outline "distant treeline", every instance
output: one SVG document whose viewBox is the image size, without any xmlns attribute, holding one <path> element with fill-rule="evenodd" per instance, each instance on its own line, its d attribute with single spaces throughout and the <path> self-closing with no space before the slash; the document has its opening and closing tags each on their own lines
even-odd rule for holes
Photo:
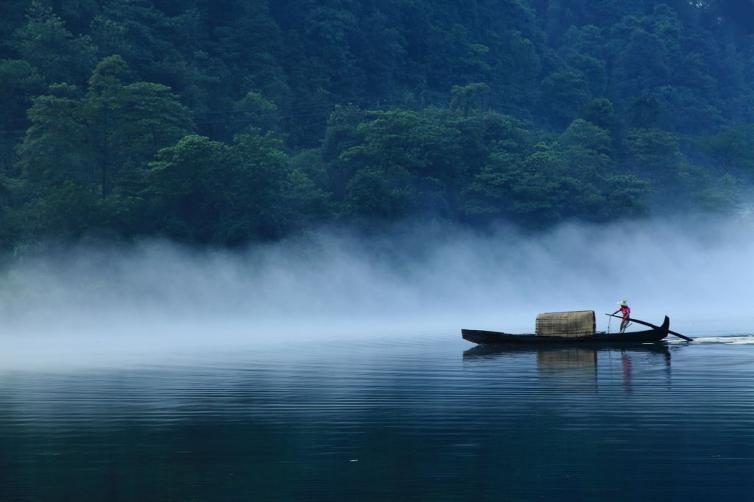
<svg viewBox="0 0 754 502">
<path fill-rule="evenodd" d="M 754 4 L 747 0 L 474 0 L 3 0 L 0 4 L 0 243 L 8 250 L 50 239 L 68 241 L 91 235 L 115 239 L 160 236 L 191 243 L 229 245 L 276 238 L 322 223 L 378 225 L 408 218 L 438 218 L 479 227 L 505 221 L 536 229 L 571 219 L 600 222 L 670 211 L 724 211 L 735 207 L 754 181 Z"/>
</svg>

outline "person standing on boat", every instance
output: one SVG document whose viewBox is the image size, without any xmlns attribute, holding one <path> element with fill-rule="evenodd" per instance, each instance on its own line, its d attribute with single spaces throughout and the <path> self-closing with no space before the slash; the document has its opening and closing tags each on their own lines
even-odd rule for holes
<svg viewBox="0 0 754 502">
<path fill-rule="evenodd" d="M 631 310 L 626 300 L 622 300 L 619 304 L 619 309 L 612 314 L 614 315 L 620 312 L 622 317 L 622 321 L 620 327 L 620 332 L 623 334 L 630 323 L 630 316 Z"/>
</svg>

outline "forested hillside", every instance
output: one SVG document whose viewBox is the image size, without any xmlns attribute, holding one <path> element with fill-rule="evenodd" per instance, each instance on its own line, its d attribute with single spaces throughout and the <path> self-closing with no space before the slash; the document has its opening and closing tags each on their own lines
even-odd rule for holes
<svg viewBox="0 0 754 502">
<path fill-rule="evenodd" d="M 669 212 L 724 211 L 738 208 L 754 179 L 754 3 L 749 0 L 471 0 L 3 0 L 0 4 L 0 241 L 6 250 L 46 240 L 75 240 L 88 235 L 117 240 L 159 235 L 188 243 L 231 245 L 276 238 L 323 223 L 369 226 L 411 218 L 433 218 L 482 227 L 502 221 L 539 229 L 570 219 L 598 222 Z"/>
</svg>

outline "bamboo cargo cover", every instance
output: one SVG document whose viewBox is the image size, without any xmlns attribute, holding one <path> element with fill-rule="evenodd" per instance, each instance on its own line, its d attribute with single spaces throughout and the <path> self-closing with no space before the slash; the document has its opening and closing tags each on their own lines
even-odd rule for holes
<svg viewBox="0 0 754 502">
<path fill-rule="evenodd" d="M 594 311 L 574 311 L 567 312 L 543 313 L 537 316 L 536 325 L 536 335 L 543 336 L 580 337 L 594 335 L 596 328 L 596 320 Z"/>
</svg>

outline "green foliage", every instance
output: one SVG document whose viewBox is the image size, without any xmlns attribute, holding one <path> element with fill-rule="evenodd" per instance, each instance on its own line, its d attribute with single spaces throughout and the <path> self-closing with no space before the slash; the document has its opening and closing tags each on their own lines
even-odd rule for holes
<svg viewBox="0 0 754 502">
<path fill-rule="evenodd" d="M 647 185 L 636 177 L 616 175 L 582 165 L 573 165 L 568 162 L 584 161 L 570 151 L 568 155 L 560 155 L 556 149 L 541 148 L 525 157 L 503 154 L 493 154 L 488 164 L 473 180 L 465 191 L 465 212 L 472 220 L 488 223 L 503 219 L 516 221 L 522 220 L 533 226 L 548 225 L 571 219 L 599 221 L 640 216 L 646 212 L 645 196 Z"/>
<path fill-rule="evenodd" d="M 603 96 L 607 89 L 607 71 L 606 64 L 603 60 L 584 54 L 574 54 L 568 60 L 568 66 L 581 73 L 583 80 L 586 82 L 590 96 Z"/>
<path fill-rule="evenodd" d="M 11 36 L 14 32 L 24 24 L 25 16 L 25 12 L 30 0 L 4 0 L 0 5 L 0 58 L 5 58 L 12 57 L 13 53 L 10 42 Z"/>
<path fill-rule="evenodd" d="M 340 176 L 334 188 L 335 193 L 341 193 L 340 183 L 349 184 L 345 202 L 351 213 L 382 218 L 386 216 L 428 211 L 448 215 L 455 211 L 458 192 L 469 177 L 474 166 L 470 162 L 487 156 L 479 151 L 489 147 L 490 138 L 483 138 L 485 134 L 493 135 L 492 126 L 499 125 L 491 121 L 481 124 L 472 124 L 468 117 L 460 117 L 445 110 L 429 109 L 421 113 L 399 110 L 376 113 L 356 128 L 360 137 L 357 143 L 341 153 L 339 159 Z M 389 200 L 383 205 L 372 202 L 364 206 L 358 201 L 371 200 L 377 195 L 365 196 L 366 187 L 372 187 Z M 502 130 L 500 140 L 506 139 Z M 382 176 L 382 183 L 375 179 Z M 374 211 L 367 208 L 380 208 Z"/>
<path fill-rule="evenodd" d="M 581 72 L 570 70 L 564 70 L 553 73 L 543 80 L 542 84 L 543 104 L 553 123 L 558 126 L 565 125 L 576 117 L 591 99 L 589 84 Z"/>
<path fill-rule="evenodd" d="M 608 131 L 586 120 L 576 119 L 559 138 L 558 144 L 566 149 L 573 148 L 581 148 L 591 150 L 599 154 L 610 158 L 613 154 L 613 139 Z"/>
<path fill-rule="evenodd" d="M 450 103 L 450 109 L 462 113 L 464 117 L 468 116 L 470 111 L 474 109 L 481 109 L 485 108 L 485 103 L 490 90 L 489 85 L 482 83 L 476 83 L 463 86 L 453 86 L 451 91 L 452 97 Z"/>
<path fill-rule="evenodd" d="M 251 0 L 8 0 L 0 3 L 0 233 L 3 249 L 45 238 L 78 239 L 90 233 L 111 237 L 164 236 L 189 242 L 234 245 L 257 239 L 273 239 L 324 222 L 384 223 L 406 218 L 439 217 L 473 225 L 489 225 L 504 220 L 538 229 L 570 219 L 602 222 L 654 213 L 735 208 L 754 181 L 754 71 L 751 64 L 751 9 L 742 2 L 668 0 L 664 2 L 605 0 L 393 0 L 375 1 Z"/>
<path fill-rule="evenodd" d="M 613 139 L 607 131 L 591 123 L 581 119 L 576 119 L 558 139 L 555 148 L 563 162 L 570 166 L 570 172 L 578 173 L 579 177 L 586 181 L 597 181 L 613 173 L 615 168 L 613 143 Z"/>
<path fill-rule="evenodd" d="M 63 20 L 48 7 L 38 0 L 34 0 L 28 10 L 27 23 L 16 31 L 13 36 L 12 45 L 18 52 L 19 56 L 36 68 L 49 83 L 59 82 L 80 83 L 95 64 L 96 50 L 89 36 L 74 36 L 65 26 Z"/>
<path fill-rule="evenodd" d="M 660 175 L 664 172 L 669 172 L 682 162 L 682 157 L 676 137 L 670 133 L 656 129 L 632 129 L 627 132 L 624 142 L 626 153 L 626 161 L 640 171 Z"/>
<path fill-rule="evenodd" d="M 582 112 L 582 118 L 587 121 L 598 126 L 612 134 L 617 134 L 620 127 L 620 121 L 616 113 L 612 102 L 605 98 L 599 98 L 590 102 Z"/>
<path fill-rule="evenodd" d="M 395 169 L 387 173 L 377 168 L 367 167 L 356 172 L 349 182 L 346 189 L 346 209 L 348 215 L 374 219 L 399 220 L 408 216 L 413 208 L 415 195 L 411 186 L 411 175 L 403 169 Z"/>
<path fill-rule="evenodd" d="M 174 146 L 161 150 L 154 162 L 150 164 L 145 195 L 148 201 L 150 221 L 155 225 L 152 231 L 160 231 L 175 239 L 207 243 L 220 240 L 220 235 L 228 231 L 222 227 L 228 212 L 232 209 L 234 195 L 228 185 L 237 181 L 237 167 L 231 158 L 230 150 L 226 145 L 198 136 L 186 136 Z"/>
<path fill-rule="evenodd" d="M 83 182 L 90 181 L 93 174 L 90 167 L 94 160 L 90 148 L 82 148 L 82 139 L 88 135 L 78 91 L 75 87 L 63 84 L 51 88 L 51 94 L 35 97 L 28 114 L 30 124 L 23 141 L 19 148 L 20 166 L 25 177 L 32 182 L 42 185 L 53 185 L 67 180 Z"/>
<path fill-rule="evenodd" d="M 19 150 L 23 171 L 31 180 L 49 185 L 65 180 L 98 186 L 102 196 L 106 197 L 119 188 L 119 181 L 122 176 L 128 177 L 131 171 L 143 168 L 159 149 L 172 143 L 189 131 L 192 126 L 190 112 L 176 100 L 168 88 L 159 84 L 143 82 L 125 83 L 129 69 L 120 56 L 110 56 L 98 64 L 89 80 L 88 91 L 83 95 L 72 87 L 58 86 L 54 89 L 56 93 L 35 98 L 29 113 L 30 126 Z"/>
<path fill-rule="evenodd" d="M 713 136 L 699 139 L 698 144 L 700 150 L 727 169 L 733 171 L 744 171 L 750 175 L 754 175 L 754 133 L 754 125 L 751 124 L 727 129 Z"/>
<path fill-rule="evenodd" d="M 52 189 L 44 189 L 43 196 L 35 198 L 23 207 L 16 216 L 21 221 L 22 231 L 25 236 L 53 236 L 58 239 L 65 240 L 74 240 L 79 239 L 89 234 L 102 232 L 109 233 L 113 228 L 107 216 L 107 208 L 97 191 L 90 187 L 69 180 L 64 182 Z"/>
<path fill-rule="evenodd" d="M 31 96 L 37 94 L 44 89 L 41 76 L 29 63 L 23 60 L 0 60 L 0 107 L 3 111 L 0 115 L 0 173 L 10 173 L 14 171 L 13 166 L 15 159 L 14 151 L 17 139 L 22 137 L 27 125 L 26 112 L 31 104 Z"/>
<path fill-rule="evenodd" d="M 0 126 L 4 130 L 11 130 L 25 126 L 25 115 L 30 103 L 29 96 L 37 94 L 43 90 L 42 78 L 33 66 L 24 60 L 0 60 L 0 107 L 4 111 L 0 116 Z"/>
<path fill-rule="evenodd" d="M 199 136 L 186 136 L 174 146 L 161 150 L 147 173 L 147 187 L 144 194 L 148 209 L 148 217 L 153 226 L 148 231 L 184 241 L 230 245 L 240 244 L 252 238 L 276 238 L 311 223 L 313 218 L 320 221 L 326 218 L 329 210 L 326 194 L 316 186 L 303 171 L 289 168 L 288 157 L 282 149 L 282 143 L 273 136 L 252 132 L 238 136 L 231 146 Z"/>
<path fill-rule="evenodd" d="M 645 89 L 651 91 L 669 83 L 670 71 L 668 66 L 669 60 L 668 50 L 660 37 L 637 28 L 630 35 L 628 42 L 621 50 L 619 58 L 616 63 L 617 93 L 625 97 L 629 97 L 633 95 L 635 89 Z"/>
<path fill-rule="evenodd" d="M 249 91 L 244 97 L 235 104 L 234 109 L 236 113 L 234 120 L 234 129 L 253 128 L 259 129 L 265 131 L 280 131 L 279 114 L 279 109 L 273 102 L 264 97 L 261 93 L 254 91 Z"/>
</svg>

